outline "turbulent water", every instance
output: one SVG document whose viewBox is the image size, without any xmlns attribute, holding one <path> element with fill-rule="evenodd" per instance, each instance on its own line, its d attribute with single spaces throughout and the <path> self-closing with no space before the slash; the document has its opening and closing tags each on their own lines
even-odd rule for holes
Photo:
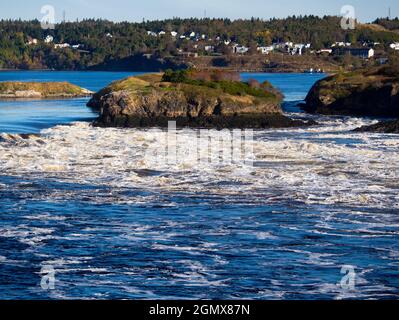
<svg viewBox="0 0 399 320">
<path fill-rule="evenodd" d="M 165 131 L 93 128 L 87 121 L 44 128 L 39 135 L 21 135 L 5 130 L 0 135 L 0 298 L 113 298 L 174 299 L 179 298 L 202 299 L 300 299 L 399 298 L 399 156 L 399 138 L 393 135 L 354 133 L 350 130 L 375 120 L 343 117 L 317 117 L 318 126 L 306 129 L 256 130 L 251 145 L 253 152 L 248 162 L 201 162 L 192 154 L 182 157 L 173 165 L 149 154 L 148 149 L 163 149 L 167 135 Z M 246 75 L 242 78 L 269 79 L 285 93 L 288 111 L 293 111 L 289 102 L 302 99 L 317 77 L 313 75 Z M 55 270 L 55 290 L 46 291 L 40 287 L 42 266 L 52 266 Z M 198 131 L 178 130 L 179 146 L 189 147 L 198 135 Z M 345 274 L 340 272 L 344 266 L 355 271 L 354 286 L 346 287 Z M 219 138 L 223 132 L 212 132 L 212 138 Z M 291 116 L 307 117 L 296 113 Z"/>
</svg>

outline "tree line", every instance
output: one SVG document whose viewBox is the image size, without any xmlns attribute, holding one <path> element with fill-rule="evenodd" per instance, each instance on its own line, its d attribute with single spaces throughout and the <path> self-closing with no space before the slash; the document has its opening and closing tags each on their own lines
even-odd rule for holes
<svg viewBox="0 0 399 320">
<path fill-rule="evenodd" d="M 0 68 L 36 69 L 41 68 L 61 70 L 85 70 L 95 66 L 142 53 L 150 53 L 159 57 L 174 56 L 180 52 L 198 50 L 198 44 L 206 43 L 214 46 L 220 54 L 227 54 L 231 52 L 223 41 L 229 41 L 252 48 L 258 45 L 263 46 L 278 42 L 310 43 L 315 50 L 328 46 L 338 41 L 357 43 L 379 42 L 387 48 L 391 42 L 399 42 L 399 35 L 396 31 L 399 27 L 399 19 L 378 19 L 374 22 L 381 28 L 361 27 L 352 30 L 342 30 L 340 22 L 342 18 L 333 16 L 317 17 L 311 16 L 294 16 L 283 19 L 272 19 L 268 20 L 256 19 L 239 20 L 221 19 L 183 19 L 177 18 L 159 21 L 144 21 L 140 23 L 121 22 L 117 23 L 111 21 L 90 19 L 81 21 L 60 23 L 56 25 L 54 30 L 43 30 L 39 21 L 4 20 L 0 21 Z M 174 31 L 181 35 L 187 35 L 193 32 L 199 35 L 205 35 L 206 39 L 201 38 L 198 42 L 171 36 L 170 31 Z M 55 48 L 54 43 L 68 43 L 72 45 L 81 45 L 80 49 L 72 48 Z M 148 30 L 157 33 L 164 31 L 166 35 L 160 36 L 148 35 Z M 49 35 L 54 38 L 53 44 L 42 41 Z M 28 43 L 37 38 L 38 44 Z"/>
</svg>

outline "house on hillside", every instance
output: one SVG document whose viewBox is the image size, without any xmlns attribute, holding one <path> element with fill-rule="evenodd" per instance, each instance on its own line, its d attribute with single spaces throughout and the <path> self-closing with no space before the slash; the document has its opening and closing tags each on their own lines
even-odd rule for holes
<svg viewBox="0 0 399 320">
<path fill-rule="evenodd" d="M 257 50 L 262 54 L 268 55 L 269 54 L 273 51 L 274 51 L 274 46 L 267 46 L 265 47 L 258 47 Z"/>
<path fill-rule="evenodd" d="M 375 53 L 375 50 L 371 48 L 337 48 L 333 50 L 334 55 L 344 55 L 349 54 L 355 57 L 359 57 L 364 59 L 368 59 L 374 57 Z"/>
<path fill-rule="evenodd" d="M 399 43 L 392 43 L 391 45 L 390 43 L 390 48 L 394 50 L 399 51 Z"/>
<path fill-rule="evenodd" d="M 44 40 L 45 43 L 52 43 L 54 41 L 54 37 L 50 35 L 47 35 L 47 36 Z"/>
<path fill-rule="evenodd" d="M 351 43 L 340 42 L 336 42 L 331 46 L 332 48 L 337 47 L 350 47 L 351 45 Z"/>
<path fill-rule="evenodd" d="M 28 39 L 28 43 L 26 44 L 31 45 L 37 45 L 38 43 L 38 39 L 33 38 L 29 37 Z"/>
<path fill-rule="evenodd" d="M 171 34 L 172 37 L 177 37 L 178 33 L 176 31 L 172 31 Z"/>
<path fill-rule="evenodd" d="M 215 52 L 215 47 L 211 45 L 208 45 L 204 47 L 204 50 L 209 53 L 211 53 Z"/>
<path fill-rule="evenodd" d="M 147 35 L 155 37 L 157 37 L 157 33 L 156 33 L 152 31 L 147 31 Z"/>
<path fill-rule="evenodd" d="M 71 46 L 69 43 L 63 43 L 61 44 L 54 44 L 54 48 L 56 49 L 60 49 L 72 47 Z"/>
<path fill-rule="evenodd" d="M 325 49 L 321 49 L 317 51 L 317 54 L 327 54 L 329 55 L 333 53 L 333 49 L 329 49 L 323 48 Z"/>
<path fill-rule="evenodd" d="M 233 53 L 238 54 L 244 54 L 248 52 L 249 50 L 249 48 L 244 46 L 234 45 L 233 48 Z"/>
</svg>

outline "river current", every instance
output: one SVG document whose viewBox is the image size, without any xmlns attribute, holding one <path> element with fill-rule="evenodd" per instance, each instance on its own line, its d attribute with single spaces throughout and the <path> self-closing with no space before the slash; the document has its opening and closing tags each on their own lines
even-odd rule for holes
<svg viewBox="0 0 399 320">
<path fill-rule="evenodd" d="M 148 155 L 147 149 L 162 149 L 167 132 L 160 130 L 96 128 L 89 123 L 97 116 L 84 105 L 88 99 L 32 101 L 0 101 L 0 299 L 367 299 L 399 298 L 399 138 L 395 135 L 352 133 L 353 129 L 377 120 L 346 117 L 311 116 L 300 113 L 296 105 L 322 75 L 302 74 L 242 74 L 243 79 L 268 79 L 285 94 L 285 112 L 292 117 L 312 118 L 320 124 L 309 128 L 258 130 L 253 133 L 251 162 L 199 162 L 192 156 L 182 157 L 173 165 Z M 126 77 L 129 73 L 0 72 L 0 80 L 69 81 L 92 90 L 97 90 L 114 80 Z M 50 267 L 54 269 L 55 285 L 53 291 L 41 287 L 43 272 Z M 196 130 L 183 129 L 177 132 L 181 144 L 187 146 L 199 135 Z M 215 138 L 224 133 L 214 131 Z"/>
</svg>

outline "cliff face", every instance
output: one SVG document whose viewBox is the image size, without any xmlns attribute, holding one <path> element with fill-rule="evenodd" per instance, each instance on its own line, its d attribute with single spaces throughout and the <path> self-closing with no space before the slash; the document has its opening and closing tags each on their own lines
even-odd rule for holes
<svg viewBox="0 0 399 320">
<path fill-rule="evenodd" d="M 302 106 L 306 112 L 332 115 L 370 116 L 385 117 L 399 117 L 399 81 L 396 77 L 387 75 L 380 69 L 348 73 L 331 76 L 316 83 L 310 91 L 306 99 L 306 105 Z"/>
<path fill-rule="evenodd" d="M 284 117 L 280 105 L 282 100 L 281 96 L 272 93 L 267 97 L 257 97 L 249 95 L 236 95 L 228 94 L 219 89 L 181 83 L 169 83 L 161 81 L 161 75 L 146 75 L 138 77 L 132 77 L 115 83 L 95 94 L 87 106 L 100 110 L 100 116 L 96 124 L 102 126 L 127 127 L 167 126 L 169 120 L 176 120 L 178 126 L 221 127 L 268 127 L 289 126 L 301 124 Z"/>
<path fill-rule="evenodd" d="M 0 82 L 0 99 L 30 99 L 53 98 L 67 98 L 86 97 L 90 96 L 92 92 L 88 90 L 66 82 Z"/>
</svg>

